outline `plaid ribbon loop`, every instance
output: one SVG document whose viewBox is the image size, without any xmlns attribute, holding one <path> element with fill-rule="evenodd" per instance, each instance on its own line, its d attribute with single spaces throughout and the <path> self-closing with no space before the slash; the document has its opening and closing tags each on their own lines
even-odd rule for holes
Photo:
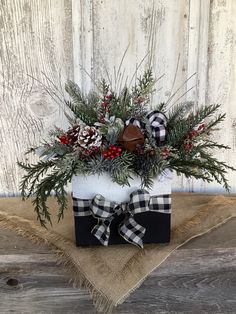
<svg viewBox="0 0 236 314">
<path fill-rule="evenodd" d="M 169 214 L 171 209 L 171 198 L 169 194 L 154 196 L 151 197 L 148 191 L 144 190 L 136 190 L 130 194 L 130 203 L 119 203 L 108 200 L 98 193 L 91 201 L 74 198 L 73 199 L 74 216 L 87 216 L 92 214 L 97 220 L 97 223 L 94 227 L 91 232 L 104 246 L 107 246 L 109 242 L 110 232 L 110 226 L 112 221 L 116 215 L 125 214 L 124 221 L 119 225 L 118 230 L 119 234 L 128 242 L 138 246 L 138 247 L 143 248 L 143 243 L 142 239 L 146 233 L 146 228 L 137 223 L 134 218 L 135 214 L 151 211 L 155 211 Z"/>
<path fill-rule="evenodd" d="M 152 111 L 147 115 L 147 119 L 149 120 L 151 126 L 152 132 L 153 137 L 157 139 L 157 140 L 161 142 L 165 141 L 167 133 L 166 131 L 167 121 L 167 120 L 164 114 L 160 112 L 156 111 Z"/>
<path fill-rule="evenodd" d="M 167 124 L 167 120 L 164 114 L 158 111 L 151 111 L 146 117 L 148 120 L 149 121 L 152 133 L 152 135 L 158 142 L 162 142 L 166 140 L 167 131 L 166 130 Z M 126 125 L 131 124 L 132 124 L 142 129 L 145 129 L 145 125 L 141 122 L 138 120 L 134 118 L 130 118 L 130 119 L 126 121 Z"/>
<path fill-rule="evenodd" d="M 104 245 L 107 246 L 109 241 L 110 231 L 110 225 L 115 216 L 123 213 L 125 214 L 125 218 L 118 228 L 119 234 L 127 241 L 140 247 L 143 247 L 142 239 L 145 233 L 146 229 L 139 224 L 134 220 L 133 216 L 138 213 L 149 211 L 149 207 L 150 195 L 148 191 L 142 190 L 137 190 L 130 194 L 130 202 L 127 204 L 121 204 L 107 200 L 102 195 L 98 194 L 95 196 L 91 203 L 91 210 L 94 217 L 98 219 L 98 222 L 92 230 L 92 234 Z"/>
<path fill-rule="evenodd" d="M 92 199 L 90 208 L 94 217 L 98 219 L 97 225 L 95 225 L 91 232 L 104 246 L 107 246 L 109 241 L 110 233 L 110 225 L 116 214 L 118 214 L 118 215 L 122 212 L 121 208 L 118 203 L 107 200 L 102 196 L 102 195 L 98 194 Z"/>
</svg>

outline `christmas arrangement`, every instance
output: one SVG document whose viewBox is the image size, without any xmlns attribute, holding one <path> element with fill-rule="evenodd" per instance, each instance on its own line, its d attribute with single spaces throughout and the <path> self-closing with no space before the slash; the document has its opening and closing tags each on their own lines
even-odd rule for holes
<svg viewBox="0 0 236 314">
<path fill-rule="evenodd" d="M 34 164 L 19 161 L 19 164 L 26 172 L 21 182 L 21 189 L 23 198 L 34 197 L 33 204 L 40 223 L 45 226 L 47 221 L 51 222 L 49 209 L 47 205 L 47 198 L 53 193 L 58 203 L 58 219 L 63 218 L 64 211 L 67 206 L 67 194 L 66 187 L 74 175 L 88 175 L 108 173 L 111 179 L 121 186 L 128 185 L 131 177 L 138 176 L 141 180 L 141 189 L 151 187 L 155 178 L 164 173 L 166 169 L 174 170 L 178 175 L 183 174 L 188 178 L 201 179 L 208 182 L 215 180 L 228 191 L 229 187 L 226 177 L 227 169 L 235 169 L 221 161 L 217 160 L 212 153 L 214 149 L 229 149 L 229 147 L 211 140 L 211 134 L 224 119 L 226 115 L 218 112 L 221 106 L 217 104 L 200 106 L 194 109 L 194 103 L 188 102 L 181 103 L 171 107 L 164 103 L 158 105 L 150 109 L 150 97 L 154 91 L 155 81 L 151 70 L 147 70 L 142 76 L 137 79 L 131 88 L 125 87 L 119 92 L 112 90 L 110 85 L 104 79 L 96 84 L 97 90 L 84 95 L 75 82 L 69 81 L 64 85 L 69 98 L 64 100 L 66 107 L 66 115 L 70 124 L 66 131 L 56 127 L 50 132 L 48 140 L 43 142 L 39 147 L 31 148 L 27 153 L 31 152 L 39 155 L 41 160 Z"/>
</svg>

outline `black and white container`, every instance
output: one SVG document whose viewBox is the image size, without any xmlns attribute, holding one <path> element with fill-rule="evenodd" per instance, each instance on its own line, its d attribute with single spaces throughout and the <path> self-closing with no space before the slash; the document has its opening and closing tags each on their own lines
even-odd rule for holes
<svg viewBox="0 0 236 314">
<path fill-rule="evenodd" d="M 130 208 L 134 208 L 129 205 L 131 201 L 130 196 L 135 199 L 144 197 L 140 189 L 141 181 L 139 177 L 130 180 L 130 186 L 121 186 L 111 180 L 110 176 L 105 173 L 101 175 L 79 176 L 74 176 L 72 180 L 73 212 L 74 210 L 76 245 L 78 246 L 124 244 L 129 242 L 143 247 L 135 242 L 135 232 L 134 228 L 129 230 L 126 227 L 131 227 L 126 223 L 125 230 L 125 237 L 122 236 L 121 227 L 123 222 L 128 215 L 135 221 L 135 225 L 142 227 L 141 243 L 168 243 L 170 239 L 171 209 L 171 189 L 172 173 L 167 169 L 163 175 L 155 180 L 152 189 L 145 190 L 145 197 L 150 194 L 150 204 L 143 209 L 143 201 L 139 199 L 135 204 L 135 210 L 132 215 L 128 212 Z M 103 203 L 99 203 L 96 208 L 102 217 L 104 208 L 105 212 L 103 213 L 107 214 L 107 209 L 101 205 L 107 206 L 107 201 L 112 204 L 109 208 L 112 212 L 112 220 L 109 226 L 109 238 L 105 243 L 102 241 L 103 231 L 99 233 L 97 237 L 92 232 L 93 228 L 102 221 L 97 216 L 92 209 L 93 204 L 97 202 L 94 199 L 96 195 L 103 199 Z M 126 205 L 119 208 L 128 208 L 128 211 L 117 210 L 120 205 Z M 105 228 L 108 222 L 103 220 Z M 113 208 L 115 203 L 117 207 Z M 99 229 L 103 230 L 103 227 Z"/>
</svg>

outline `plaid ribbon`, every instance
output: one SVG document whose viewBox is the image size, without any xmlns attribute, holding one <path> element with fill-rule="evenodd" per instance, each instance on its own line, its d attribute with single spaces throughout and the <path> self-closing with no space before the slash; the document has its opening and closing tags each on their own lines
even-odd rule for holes
<svg viewBox="0 0 236 314">
<path fill-rule="evenodd" d="M 158 141 L 161 142 L 165 141 L 167 133 L 166 131 L 167 121 L 167 120 L 164 114 L 158 111 L 151 111 L 146 117 L 148 120 L 150 124 L 152 132 L 153 137 Z M 132 124 L 142 129 L 144 127 L 143 123 L 138 120 L 134 118 L 130 118 L 130 119 L 126 121 L 126 125 L 131 124 Z"/>
<path fill-rule="evenodd" d="M 115 217 L 115 215 L 125 214 L 124 221 L 119 225 L 118 230 L 119 233 L 126 241 L 143 248 L 143 243 L 142 239 L 145 234 L 146 229 L 135 221 L 134 216 L 136 214 L 149 211 L 153 211 L 170 214 L 171 210 L 171 198 L 169 194 L 160 195 L 151 197 L 148 191 L 144 190 L 137 190 L 130 194 L 130 203 L 119 203 L 107 200 L 102 195 L 98 194 L 91 200 L 80 199 L 73 197 L 73 208 L 75 216 L 86 216 L 93 215 L 98 220 L 97 223 L 91 232 L 104 246 L 107 246 L 109 242 L 110 232 L 110 226 L 112 221 Z"/>
</svg>

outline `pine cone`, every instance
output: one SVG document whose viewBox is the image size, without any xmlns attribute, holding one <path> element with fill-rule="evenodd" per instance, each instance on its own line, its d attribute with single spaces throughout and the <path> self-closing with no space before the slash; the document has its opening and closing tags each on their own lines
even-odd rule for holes
<svg viewBox="0 0 236 314">
<path fill-rule="evenodd" d="M 78 135 L 78 144 L 82 147 L 86 149 L 87 149 L 95 147 L 100 147 L 100 146 L 102 142 L 102 137 L 100 133 L 95 127 L 86 126 L 82 128 L 81 128 Z"/>
<path fill-rule="evenodd" d="M 68 130 L 67 133 L 67 138 L 69 142 L 69 144 L 73 146 L 77 144 L 78 136 L 80 130 L 80 126 L 78 125 L 74 125 L 73 128 Z"/>
</svg>

